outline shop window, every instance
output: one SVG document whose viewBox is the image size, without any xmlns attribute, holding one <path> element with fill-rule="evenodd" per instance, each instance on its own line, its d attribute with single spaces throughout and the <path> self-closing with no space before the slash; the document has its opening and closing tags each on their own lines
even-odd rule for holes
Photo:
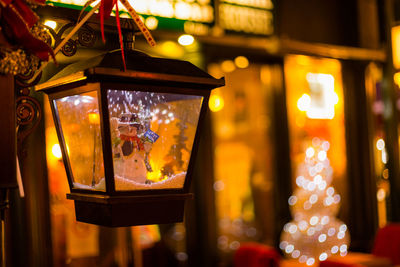
<svg viewBox="0 0 400 267">
<path fill-rule="evenodd" d="M 312 265 L 316 262 L 325 260 L 330 254 L 346 255 L 349 241 L 346 225 L 339 218 L 338 211 L 346 200 L 346 163 L 346 153 L 343 90 L 341 72 L 341 65 L 338 60 L 317 58 L 300 55 L 287 55 L 284 61 L 284 66 L 290 149 L 292 171 L 292 183 L 293 195 L 287 200 L 291 210 L 292 220 L 287 222 L 282 230 L 280 247 L 288 256 L 308 265 Z M 337 236 L 333 236 L 333 232 L 338 232 Z M 340 251 L 334 249 L 340 246 Z"/>
<path fill-rule="evenodd" d="M 293 170 L 295 170 L 303 160 L 304 152 L 312 142 L 316 138 L 329 142 L 330 146 L 328 158 L 333 169 L 333 184 L 342 197 L 346 196 L 346 154 L 345 139 L 344 116 L 344 105 L 340 62 L 332 59 L 324 59 L 298 55 L 290 55 L 285 58 L 285 67 L 284 65 L 290 142 L 290 151 Z M 292 183 L 294 189 L 296 186 L 296 177 L 293 177 Z"/>
<path fill-rule="evenodd" d="M 274 186 L 273 149 L 271 138 L 272 127 L 271 123 L 272 117 L 272 98 L 274 87 L 281 84 L 281 66 L 252 64 L 244 57 L 238 57 L 234 60 L 227 60 L 210 64 L 208 69 L 209 73 L 215 77 L 225 76 L 226 86 L 213 91 L 210 100 L 210 106 L 213 132 L 214 160 L 214 181 L 215 201 L 217 217 L 217 245 L 223 262 L 228 261 L 234 251 L 239 247 L 241 242 L 255 241 L 273 245 L 274 233 L 274 207 L 273 196 Z"/>
</svg>

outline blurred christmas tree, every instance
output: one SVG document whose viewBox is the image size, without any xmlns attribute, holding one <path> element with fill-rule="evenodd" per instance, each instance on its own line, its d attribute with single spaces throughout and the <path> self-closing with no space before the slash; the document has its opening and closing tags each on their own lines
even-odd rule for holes
<svg viewBox="0 0 400 267">
<path fill-rule="evenodd" d="M 333 171 L 330 165 L 330 161 L 327 157 L 327 152 L 330 146 L 329 142 L 314 138 L 313 145 L 306 149 L 305 158 L 304 162 L 298 167 L 297 174 L 296 183 L 298 187 L 289 199 L 289 203 L 293 220 L 285 225 L 281 237 L 280 248 L 289 256 L 309 265 L 312 265 L 319 261 L 323 261 L 331 255 L 346 255 L 349 242 L 349 236 L 347 232 L 347 226 L 335 217 L 339 209 L 340 197 L 330 185 Z"/>
</svg>

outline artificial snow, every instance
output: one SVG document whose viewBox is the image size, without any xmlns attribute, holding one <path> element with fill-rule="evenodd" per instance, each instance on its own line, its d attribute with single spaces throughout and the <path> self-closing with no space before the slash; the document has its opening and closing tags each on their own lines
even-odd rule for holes
<svg viewBox="0 0 400 267">
<path fill-rule="evenodd" d="M 129 179 L 116 175 L 115 176 L 115 186 L 117 191 L 130 190 L 137 190 L 168 189 L 179 189 L 183 187 L 186 175 L 186 171 L 178 174 L 174 175 L 167 179 L 163 180 L 159 182 L 154 182 L 149 184 L 139 183 Z M 105 191 L 105 179 L 103 178 L 93 187 L 89 186 L 78 183 L 74 183 L 75 188 L 83 189 L 98 190 Z"/>
</svg>

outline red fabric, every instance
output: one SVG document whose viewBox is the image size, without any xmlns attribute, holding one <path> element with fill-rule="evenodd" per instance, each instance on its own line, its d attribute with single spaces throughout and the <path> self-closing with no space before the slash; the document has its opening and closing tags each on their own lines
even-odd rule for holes
<svg viewBox="0 0 400 267">
<path fill-rule="evenodd" d="M 105 42 L 104 29 L 104 20 L 109 18 L 111 14 L 112 10 L 114 6 L 117 2 L 116 0 L 101 0 L 100 7 L 100 14 L 99 12 L 100 18 L 101 30 L 103 42 Z M 119 13 L 117 13 L 117 18 L 119 15 Z"/>
<path fill-rule="evenodd" d="M 243 243 L 236 252 L 234 256 L 234 267 L 275 267 L 279 266 L 279 261 L 280 263 L 281 258 L 280 254 L 273 248 L 262 244 L 254 243 Z"/>
<path fill-rule="evenodd" d="M 54 60 L 55 60 L 53 51 L 48 44 L 37 38 L 31 34 L 30 30 L 39 19 L 36 14 L 32 11 L 26 3 L 21 0 L 0 0 L 2 7 L 2 13 L 3 19 L 5 23 L 10 29 L 11 37 L 20 45 L 43 60 L 47 61 L 50 53 Z M 43 1 L 34 1 L 38 4 L 42 4 Z"/>
<path fill-rule="evenodd" d="M 116 6 L 116 19 L 118 32 L 120 43 L 122 58 L 124 69 L 125 71 L 126 69 L 126 65 L 124 53 L 124 49 L 122 36 L 120 23 L 119 16 L 118 0 L 101 0 L 100 7 L 100 19 L 101 29 L 102 39 L 104 43 L 105 41 L 104 26 L 104 20 L 109 18 L 111 14 L 113 7 Z"/>
<path fill-rule="evenodd" d="M 395 224 L 389 224 L 379 230 L 375 238 L 374 247 L 371 253 L 376 256 L 390 258 L 392 262 L 395 266 L 400 264 L 400 223 Z"/>
<path fill-rule="evenodd" d="M 121 49 L 121 53 L 124 67 L 125 72 L 126 70 L 126 63 L 124 53 L 123 39 L 122 37 L 120 21 L 119 16 L 118 14 L 116 17 L 118 32 L 120 44 Z M 118 2 L 117 0 L 115 5 L 116 7 L 116 13 L 119 14 L 119 11 Z"/>
<path fill-rule="evenodd" d="M 351 259 L 351 253 L 347 256 L 343 258 L 339 259 L 330 258 L 325 261 L 320 262 L 320 267 L 354 267 L 367 266 L 367 262 L 373 260 L 377 261 L 378 259 L 383 258 L 390 259 L 393 265 L 400 265 L 400 224 L 388 224 L 388 225 L 378 230 L 377 234 L 375 238 L 372 254 L 364 254 L 370 258 L 361 258 Z M 378 266 L 375 262 L 374 266 Z"/>
</svg>

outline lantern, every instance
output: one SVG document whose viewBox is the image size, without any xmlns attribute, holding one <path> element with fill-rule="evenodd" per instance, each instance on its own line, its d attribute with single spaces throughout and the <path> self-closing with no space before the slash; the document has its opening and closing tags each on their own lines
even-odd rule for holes
<svg viewBox="0 0 400 267">
<path fill-rule="evenodd" d="M 42 90 L 48 94 L 66 169 L 70 190 L 66 198 L 74 200 L 77 221 L 107 226 L 124 226 L 178 222 L 183 220 L 184 201 L 191 197 L 189 190 L 202 120 L 206 111 L 211 89 L 224 85 L 224 78 L 216 79 L 188 62 L 168 59 L 155 58 L 137 51 L 126 51 L 126 71 L 120 71 L 120 51 L 106 53 L 86 61 L 80 61 L 66 67 L 49 81 L 37 86 L 36 90 Z"/>
</svg>

